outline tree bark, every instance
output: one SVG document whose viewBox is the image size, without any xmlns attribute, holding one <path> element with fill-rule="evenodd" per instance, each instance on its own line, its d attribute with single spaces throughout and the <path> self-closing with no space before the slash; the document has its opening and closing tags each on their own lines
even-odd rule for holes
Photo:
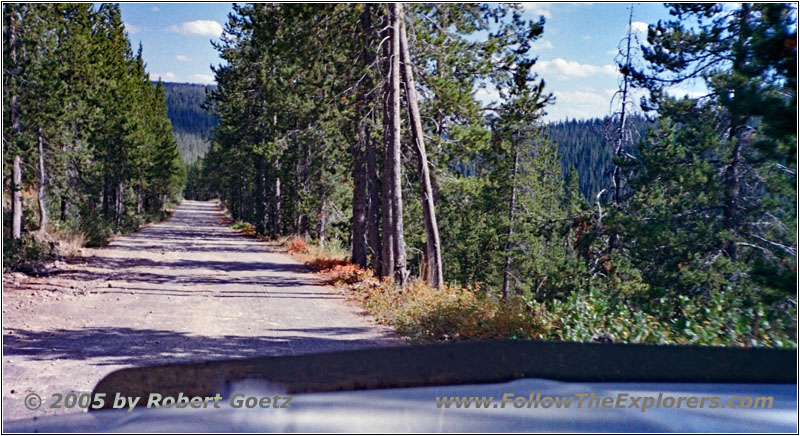
<svg viewBox="0 0 800 436">
<path fill-rule="evenodd" d="M 281 212 L 282 214 L 281 203 L 281 182 L 280 177 L 276 174 L 274 183 L 273 202 L 273 233 L 275 238 L 280 237 L 282 231 Z"/>
<path fill-rule="evenodd" d="M 327 212 L 325 206 L 325 202 L 323 201 L 320 207 L 317 217 L 317 232 L 319 247 L 324 250 L 325 245 L 326 241 L 327 221 Z"/>
<path fill-rule="evenodd" d="M 13 160 L 12 187 L 12 238 L 16 240 L 21 237 L 22 227 L 22 206 L 21 191 L 22 187 L 21 172 L 21 158 L 19 154 L 15 154 Z M 16 69 L 17 65 L 16 44 L 17 37 L 16 26 L 17 22 L 16 17 L 16 12 L 9 5 L 10 12 L 8 18 L 8 23 L 6 31 L 8 35 L 9 57 L 12 67 Z M 18 97 L 15 93 L 10 96 L 10 114 L 12 130 L 16 140 L 21 132 L 21 126 L 19 114 L 19 108 Z M 4 81 L 8 87 L 9 78 L 4 75 Z M 4 140 L 4 150 L 6 145 Z"/>
<path fill-rule="evenodd" d="M 391 97 L 389 102 L 390 112 L 391 161 L 392 169 L 392 215 L 393 223 L 392 230 L 393 234 L 394 268 L 395 283 L 400 286 L 404 286 L 407 274 L 406 269 L 406 258 L 404 237 L 402 187 L 401 125 L 400 112 L 400 23 L 403 19 L 402 3 L 393 3 L 391 13 L 392 29 L 390 66 L 391 64 L 390 79 Z"/>
<path fill-rule="evenodd" d="M 48 215 L 46 205 L 46 189 L 45 191 L 46 175 L 44 161 L 44 141 L 41 130 L 39 126 L 38 135 L 39 173 L 39 177 L 37 191 L 37 198 L 40 215 L 39 220 L 39 233 L 43 234 L 47 232 L 48 220 Z"/>
<path fill-rule="evenodd" d="M 60 211 L 60 218 L 61 222 L 66 221 L 67 217 L 68 203 L 68 198 L 65 194 L 61 196 Z"/>
<path fill-rule="evenodd" d="M 358 137 L 352 149 L 353 165 L 353 177 L 352 226 L 351 230 L 352 236 L 352 263 L 364 268 L 368 265 L 368 254 L 367 219 L 369 198 L 367 194 L 368 187 L 366 157 L 366 145 L 368 141 L 369 129 L 365 120 L 359 127 Z M 362 11 L 361 20 L 365 35 L 362 50 L 362 64 L 366 69 L 370 64 L 369 47 L 370 17 L 370 5 L 365 4 Z M 366 97 L 361 96 L 362 102 L 361 107 L 368 107 Z M 363 109 L 359 114 L 359 119 L 363 119 Z"/>
<path fill-rule="evenodd" d="M 393 173 L 394 169 L 392 148 L 390 106 L 389 101 L 391 97 L 391 50 L 388 44 L 383 44 L 384 72 L 383 109 L 384 147 L 382 174 L 382 201 L 381 210 L 382 242 L 381 277 L 392 277 L 394 273 L 394 253 L 392 192 L 393 188 Z M 391 37 L 391 31 L 387 28 L 391 22 L 387 15 L 386 36 Z"/>
<path fill-rule="evenodd" d="M 22 199 L 21 192 L 22 188 L 21 165 L 21 159 L 19 155 L 14 155 L 13 172 L 13 201 L 12 205 L 13 209 L 12 228 L 12 235 L 13 239 L 18 239 L 21 237 L 22 229 Z"/>
<path fill-rule="evenodd" d="M 426 259 L 427 263 L 426 278 L 429 285 L 438 288 L 443 285 L 443 270 L 440 240 L 435 212 L 433 193 L 426 151 L 424 141 L 424 137 L 410 58 L 407 35 L 403 15 L 402 3 L 400 6 L 400 37 L 402 60 L 404 65 L 403 74 L 406 91 L 406 97 L 418 162 L 422 204 L 426 236 Z"/>
<path fill-rule="evenodd" d="M 622 91 L 620 119 L 615 142 L 615 157 L 619 159 L 624 156 L 623 149 L 626 137 L 627 107 L 628 102 L 629 74 L 626 72 L 623 77 L 623 87 Z M 615 167 L 613 175 L 614 193 L 614 202 L 618 205 L 622 203 L 621 195 L 622 185 L 621 168 L 618 163 Z M 630 71 L 631 58 L 632 26 L 633 7 L 631 5 L 627 38 L 626 59 L 626 71 Z"/>
<path fill-rule="evenodd" d="M 352 225 L 352 262 L 362 267 L 367 267 L 367 179 L 364 142 L 366 141 L 365 133 L 366 127 L 362 126 L 358 139 L 352 149 L 354 170 L 353 171 L 353 182 L 354 184 L 352 206 L 353 210 Z"/>
<path fill-rule="evenodd" d="M 267 194 L 266 171 L 265 156 L 258 156 L 256 188 L 257 192 L 256 223 L 256 231 L 260 234 L 266 234 L 267 230 Z"/>
<path fill-rule="evenodd" d="M 369 198 L 368 207 L 368 237 L 370 260 L 373 270 L 379 272 L 381 260 L 381 244 L 379 228 L 380 222 L 380 190 L 379 181 L 377 173 L 377 160 L 375 143 L 370 136 L 367 136 L 366 153 L 367 162 Z"/>
<path fill-rule="evenodd" d="M 115 222 L 116 228 L 120 227 L 121 220 L 124 210 L 124 205 L 125 185 L 124 181 L 120 181 L 116 187 L 115 198 Z M 163 208 L 164 203 L 163 199 L 159 210 Z"/>
</svg>

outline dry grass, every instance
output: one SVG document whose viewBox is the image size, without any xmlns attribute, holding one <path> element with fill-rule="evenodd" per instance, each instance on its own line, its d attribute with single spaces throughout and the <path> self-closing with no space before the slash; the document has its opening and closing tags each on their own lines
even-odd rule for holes
<svg viewBox="0 0 800 436">
<path fill-rule="evenodd" d="M 513 300 L 505 302 L 487 298 L 477 289 L 448 286 L 437 289 L 419 282 L 398 290 L 390 280 L 366 286 L 353 286 L 354 293 L 368 311 L 382 321 L 395 327 L 399 333 L 407 336 L 416 341 L 459 340 L 478 340 L 502 338 L 513 338 L 526 339 L 539 337 L 545 332 L 540 326 L 534 313 L 520 300 Z"/>
<path fill-rule="evenodd" d="M 231 226 L 232 228 L 241 232 L 247 236 L 256 237 L 261 236 L 257 232 L 255 226 L 247 222 L 241 221 L 235 221 Z"/>
<path fill-rule="evenodd" d="M 86 237 L 83 233 L 75 231 L 76 232 L 63 232 L 57 235 L 57 251 L 59 255 L 69 259 L 80 257 L 82 256 L 82 250 L 86 245 Z"/>
<path fill-rule="evenodd" d="M 292 236 L 286 240 L 285 244 L 289 252 L 293 254 L 306 254 L 308 251 L 308 247 L 304 240 L 297 236 Z"/>
<path fill-rule="evenodd" d="M 450 286 L 436 289 L 418 281 L 401 289 L 395 286 L 391 279 L 381 281 L 375 277 L 372 271 L 350 263 L 347 258 L 335 249 L 324 250 L 294 235 L 281 241 L 288 252 L 325 277 L 327 283 L 345 288 L 353 298 L 382 323 L 392 326 L 401 334 L 417 342 L 449 340 L 475 340 L 501 338 L 541 338 L 546 330 L 542 324 L 542 318 L 518 298 L 504 302 L 486 297 L 477 284 L 474 288 Z"/>
<path fill-rule="evenodd" d="M 477 284 L 474 288 L 446 286 L 438 290 L 418 281 L 401 289 L 395 286 L 391 279 L 379 280 L 371 271 L 350 263 L 346 252 L 343 248 L 333 245 L 323 248 L 296 235 L 272 239 L 257 234 L 254 227 L 248 223 L 236 222 L 232 227 L 246 234 L 266 240 L 276 249 L 283 250 L 304 263 L 311 269 L 323 275 L 327 283 L 342 287 L 372 315 L 380 322 L 392 326 L 399 333 L 417 342 L 494 339 L 499 338 L 512 338 L 527 339 L 544 337 L 548 330 L 539 309 L 532 309 L 519 299 L 504 301 L 486 297 Z"/>
</svg>

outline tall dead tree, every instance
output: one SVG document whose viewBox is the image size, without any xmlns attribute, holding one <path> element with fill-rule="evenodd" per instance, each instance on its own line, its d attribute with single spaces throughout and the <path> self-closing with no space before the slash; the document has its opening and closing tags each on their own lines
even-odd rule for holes
<svg viewBox="0 0 800 436">
<path fill-rule="evenodd" d="M 618 90 L 612 99 L 612 108 L 618 103 L 618 108 L 612 110 L 612 114 L 604 128 L 604 138 L 614 146 L 614 168 L 612 180 L 612 203 L 618 207 L 624 203 L 629 194 L 626 194 L 624 185 L 625 179 L 622 161 L 636 158 L 625 149 L 632 143 L 632 133 L 628 124 L 631 110 L 630 106 L 633 102 L 630 95 L 632 78 L 631 74 L 633 66 L 633 62 L 636 38 L 632 25 L 633 11 L 633 4 L 630 8 L 628 27 L 626 35 L 620 44 L 617 62 L 621 76 Z M 620 243 L 618 234 L 609 235 L 607 248 L 609 252 L 617 248 Z M 605 189 L 598 196 L 598 209 L 600 206 L 599 199 Z M 602 220 L 602 213 L 599 213 L 599 220 Z"/>
<path fill-rule="evenodd" d="M 279 168 L 277 161 L 274 165 L 276 172 L 274 177 L 273 198 L 272 206 L 273 210 L 273 235 L 276 239 L 281 236 L 282 231 L 281 212 L 282 214 L 281 205 L 281 182 L 279 174 L 276 173 Z"/>
<path fill-rule="evenodd" d="M 360 110 L 359 122 L 357 138 L 352 148 L 353 174 L 352 227 L 351 226 L 352 239 L 351 262 L 365 268 L 368 264 L 368 204 L 371 200 L 368 195 L 367 148 L 368 137 L 370 133 L 365 110 Z M 371 27 L 370 22 L 370 5 L 364 3 L 361 16 L 361 22 L 364 33 L 364 39 L 361 56 L 361 63 L 364 68 L 369 68 L 370 62 L 369 48 Z M 365 93 L 358 97 L 362 100 L 357 107 L 368 108 Z M 370 73 L 365 72 L 365 78 Z"/>
<path fill-rule="evenodd" d="M 12 237 L 14 240 L 21 238 L 22 226 L 22 198 L 21 194 L 22 188 L 21 157 L 18 152 L 13 159 L 12 188 Z M 17 70 L 17 14 L 16 10 L 11 10 L 7 17 L 6 29 L 9 52 L 10 67 L 15 69 L 15 74 L 18 74 Z M 10 114 L 12 130 L 15 141 L 22 132 L 20 120 L 18 96 L 15 94 L 10 95 Z M 4 81 L 8 81 L 12 75 L 8 74 L 4 71 Z M 4 149 L 7 145 L 7 138 L 4 138 Z M 9 5 L 9 10 L 13 7 Z"/>
<path fill-rule="evenodd" d="M 630 137 L 626 124 L 627 120 L 629 100 L 630 73 L 631 61 L 631 45 L 633 37 L 632 21 L 633 11 L 633 4 L 630 9 L 628 29 L 625 41 L 626 46 L 624 54 L 624 66 L 622 70 L 622 86 L 619 92 L 620 96 L 620 109 L 618 113 L 618 121 L 615 126 L 616 130 L 614 140 L 615 149 L 614 154 L 615 158 L 621 159 L 625 156 L 623 147 Z M 622 203 L 622 169 L 618 162 L 615 166 L 613 177 L 614 195 L 613 201 L 616 205 Z"/>
<path fill-rule="evenodd" d="M 352 226 L 351 230 L 352 236 L 352 250 L 351 262 L 362 267 L 367 267 L 367 183 L 365 139 L 364 135 L 366 127 L 362 126 L 359 131 L 358 137 L 353 147 L 352 153 L 353 161 L 353 175 Z"/>
<path fill-rule="evenodd" d="M 380 189 L 377 168 L 377 159 L 376 144 L 369 133 L 365 133 L 366 145 L 366 151 L 368 191 L 369 199 L 367 210 L 367 234 L 371 265 L 375 271 L 379 271 L 381 260 L 381 244 L 379 227 L 380 221 Z M 370 118 L 370 123 L 368 127 L 374 125 L 374 110 Z"/>
<path fill-rule="evenodd" d="M 394 277 L 394 266 L 393 209 L 392 205 L 393 191 L 393 177 L 394 165 L 392 161 L 393 155 L 391 145 L 392 141 L 391 134 L 391 127 L 392 121 L 390 115 L 391 85 L 391 44 L 386 42 L 390 40 L 392 36 L 390 14 L 386 14 L 382 47 L 382 54 L 384 59 L 383 78 L 383 95 L 382 99 L 383 119 L 383 136 L 384 145 L 383 150 L 381 214 L 381 236 L 382 240 L 381 277 Z"/>
<path fill-rule="evenodd" d="M 433 192 L 423 134 L 421 118 L 419 110 L 406 30 L 402 3 L 396 5 L 400 30 L 400 50 L 404 67 L 402 71 L 406 92 L 408 110 L 411 122 L 412 132 L 418 163 L 422 205 L 426 235 L 426 279 L 429 285 L 439 288 L 443 283 L 443 272 L 440 240 L 435 212 Z"/>
<path fill-rule="evenodd" d="M 261 234 L 267 234 L 268 218 L 268 200 L 266 174 L 266 159 L 264 155 L 260 155 L 256 157 L 256 195 L 255 222 L 257 232 Z"/>
<path fill-rule="evenodd" d="M 14 156 L 13 167 L 13 183 L 12 187 L 13 193 L 13 199 L 12 206 L 13 210 L 12 215 L 12 235 L 13 239 L 18 239 L 21 237 L 22 225 L 22 202 L 21 193 L 22 189 L 21 166 L 21 159 L 19 154 Z"/>
<path fill-rule="evenodd" d="M 48 220 L 48 216 L 46 204 L 46 177 L 44 153 L 44 140 L 41 125 L 38 129 L 38 149 L 39 157 L 38 162 L 39 166 L 38 170 L 39 176 L 37 191 L 37 197 L 39 210 L 40 214 L 39 219 L 39 233 L 43 234 L 47 232 Z"/>
<path fill-rule="evenodd" d="M 392 238 L 394 257 L 394 273 L 395 283 L 400 286 L 405 284 L 406 274 L 406 258 L 404 237 L 402 187 L 402 166 L 401 143 L 400 92 L 400 23 L 402 19 L 402 5 L 394 2 L 391 6 L 390 18 L 392 35 L 391 40 L 390 71 L 389 77 L 390 83 L 389 114 L 389 152 L 390 160 L 388 164 L 392 168 L 391 181 Z"/>
</svg>

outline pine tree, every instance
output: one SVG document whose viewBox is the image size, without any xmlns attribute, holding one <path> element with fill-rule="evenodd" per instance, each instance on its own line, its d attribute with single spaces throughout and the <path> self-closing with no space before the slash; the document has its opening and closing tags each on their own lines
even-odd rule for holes
<svg viewBox="0 0 800 436">
<path fill-rule="evenodd" d="M 631 225 L 628 245 L 641 265 L 647 280 L 670 294 L 704 295 L 725 290 L 736 293 L 741 302 L 779 299 L 795 293 L 796 261 L 796 237 L 788 229 L 796 224 L 796 211 L 792 205 L 796 194 L 796 88 L 796 71 L 787 65 L 796 63 L 796 48 L 786 43 L 796 39 L 795 11 L 787 4 L 743 4 L 732 8 L 717 4 L 674 4 L 669 11 L 677 19 L 650 27 L 647 46 L 642 47 L 650 68 L 636 72 L 638 81 L 651 91 L 650 106 L 659 110 L 660 126 L 642 147 L 643 169 L 635 184 L 643 190 L 630 210 L 617 222 L 621 231 Z M 702 78 L 710 92 L 705 98 L 674 100 L 664 90 L 693 78 Z M 698 25 L 686 28 L 687 19 Z"/>
<path fill-rule="evenodd" d="M 10 236 L 16 239 L 36 228 L 42 238 L 51 231 L 85 231 L 89 243 L 101 244 L 112 232 L 134 230 L 147 216 L 160 211 L 166 197 L 145 207 L 143 201 L 163 180 L 167 180 L 169 200 L 177 198 L 182 188 L 182 164 L 172 164 L 155 175 L 146 171 L 157 157 L 156 142 L 161 141 L 172 160 L 177 154 L 163 100 L 149 80 L 140 50 L 135 56 L 126 37 L 118 6 L 104 5 L 97 10 L 90 4 L 32 4 L 28 5 L 4 5 L 5 41 L 4 48 L 4 112 L 11 120 L 4 128 L 4 173 L 11 173 L 12 213 Z M 25 212 L 19 195 L 23 188 L 36 187 L 37 207 Z"/>
</svg>

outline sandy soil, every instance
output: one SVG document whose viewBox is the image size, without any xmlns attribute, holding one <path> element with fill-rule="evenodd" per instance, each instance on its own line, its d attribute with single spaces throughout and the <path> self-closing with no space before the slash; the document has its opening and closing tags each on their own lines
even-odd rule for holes
<svg viewBox="0 0 800 436">
<path fill-rule="evenodd" d="M 2 380 L 3 420 L 74 411 L 65 409 L 28 411 L 22 400 L 33 391 L 47 401 L 54 393 L 89 392 L 102 377 L 119 368 L 171 362 L 304 353 L 402 344 L 390 329 L 378 325 L 335 289 L 321 284 L 320 278 L 291 257 L 273 251 L 264 243 L 229 229 L 216 203 L 185 201 L 170 220 L 118 239 L 103 249 L 85 249 L 86 258 L 77 263 L 58 263 L 61 273 L 41 279 L 15 274 L 4 275 L 2 295 L 3 333 Z"/>
</svg>

